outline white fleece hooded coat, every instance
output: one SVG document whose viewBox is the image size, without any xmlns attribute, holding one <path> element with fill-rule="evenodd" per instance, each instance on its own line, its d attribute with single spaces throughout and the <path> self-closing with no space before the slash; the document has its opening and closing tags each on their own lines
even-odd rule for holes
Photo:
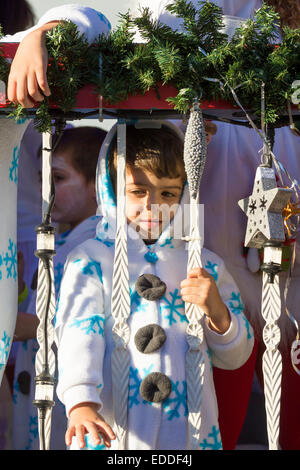
<svg viewBox="0 0 300 470">
<path fill-rule="evenodd" d="M 186 242 L 174 238 L 174 227 L 179 223 L 180 211 L 178 210 L 173 220 L 163 231 L 154 245 L 148 245 L 128 226 L 128 252 L 131 304 L 131 314 L 128 321 L 131 334 L 128 347 L 131 359 L 128 394 L 128 427 L 126 448 L 131 450 L 170 449 L 189 449 L 187 420 L 188 414 L 186 396 L 185 355 L 187 351 L 186 331 L 187 323 L 183 302 L 180 296 L 180 281 L 186 278 L 187 255 Z M 97 237 L 85 242 L 71 252 L 65 265 L 56 317 L 56 340 L 58 348 L 58 362 L 59 376 L 57 392 L 59 399 L 65 404 L 67 413 L 79 402 L 96 402 L 102 415 L 113 427 L 111 355 L 113 349 L 111 304 L 112 282 L 114 259 L 114 229 L 116 222 L 116 204 L 108 168 L 108 155 L 111 142 L 116 130 L 116 126 L 109 132 L 100 152 L 98 167 L 97 189 L 103 217 L 97 228 Z M 202 255 L 203 265 L 216 281 L 222 297 L 230 312 L 232 324 L 223 336 L 213 332 L 203 319 L 205 337 L 202 348 L 205 360 L 202 407 L 202 423 L 199 449 L 222 449 L 218 423 L 218 412 L 212 375 L 212 365 L 226 369 L 237 369 L 249 359 L 254 343 L 253 330 L 243 314 L 243 308 L 238 290 L 220 258 L 204 248 Z M 172 388 L 170 395 L 160 403 L 147 402 L 140 395 L 139 388 L 143 379 L 151 372 L 161 372 L 171 380 Z M 135 345 L 134 338 L 137 331 L 148 324 L 158 324 L 164 329 L 167 338 L 162 347 L 150 354 L 139 352 Z M 135 280 L 144 273 L 153 273 L 166 283 L 167 289 L 163 297 L 155 301 L 149 301 L 139 296 L 135 289 Z M 181 200 L 181 205 L 188 203 L 189 197 L 186 184 Z M 112 441 L 112 449 L 117 449 L 117 441 Z M 93 447 L 87 438 L 87 448 Z M 75 448 L 75 438 L 71 448 Z"/>
</svg>

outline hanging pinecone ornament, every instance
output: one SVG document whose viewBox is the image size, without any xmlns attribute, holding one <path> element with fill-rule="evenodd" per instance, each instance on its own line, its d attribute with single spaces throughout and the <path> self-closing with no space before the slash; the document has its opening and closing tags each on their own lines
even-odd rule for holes
<svg viewBox="0 0 300 470">
<path fill-rule="evenodd" d="M 199 194 L 201 179 L 205 164 L 206 158 L 206 140 L 205 131 L 202 113 L 196 101 L 191 111 L 185 136 L 184 149 L 184 160 L 190 195 L 190 233 L 188 238 L 188 256 L 187 271 L 197 267 L 202 267 L 201 250 L 201 241 L 199 221 Z M 195 450 L 199 448 L 199 443 L 200 431 L 202 420 L 202 388 L 205 364 L 203 354 L 201 350 L 204 335 L 201 320 L 204 314 L 196 304 L 185 302 L 185 311 L 188 322 L 187 331 L 187 342 L 189 346 L 186 357 L 187 398 L 189 413 L 188 421 L 191 445 L 191 449 Z"/>
<path fill-rule="evenodd" d="M 191 198 L 196 199 L 199 193 L 201 179 L 206 160 L 206 151 L 207 147 L 205 130 L 202 112 L 196 101 L 191 111 L 185 135 L 184 148 L 184 159 L 185 169 L 189 186 L 190 196 Z"/>
</svg>

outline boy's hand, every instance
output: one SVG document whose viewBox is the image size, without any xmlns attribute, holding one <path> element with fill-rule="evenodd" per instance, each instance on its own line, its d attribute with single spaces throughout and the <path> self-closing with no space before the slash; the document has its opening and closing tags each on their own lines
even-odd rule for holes
<svg viewBox="0 0 300 470">
<path fill-rule="evenodd" d="M 79 447 L 84 449 L 85 445 L 85 434 L 89 432 L 95 446 L 101 443 L 100 433 L 104 444 L 107 448 L 111 446 L 111 440 L 114 440 L 116 437 L 110 426 L 105 421 L 97 412 L 97 405 L 94 403 L 81 403 L 73 408 L 70 413 L 69 427 L 68 428 L 65 437 L 66 445 L 70 446 L 72 441 L 72 437 L 76 436 Z"/>
<path fill-rule="evenodd" d="M 209 319 L 210 328 L 220 334 L 225 333 L 229 327 L 231 322 L 230 316 L 226 306 L 222 300 L 215 282 L 212 276 L 203 268 L 194 268 L 188 273 L 187 278 L 180 283 L 182 299 L 186 302 L 193 303 L 199 306 L 199 307 Z"/>
<path fill-rule="evenodd" d="M 27 35 L 21 42 L 13 59 L 8 80 L 7 95 L 9 101 L 19 104 L 26 108 L 30 108 L 34 106 L 34 101 L 43 101 L 44 97 L 43 94 L 47 96 L 51 95 L 46 76 L 48 61 L 48 54 L 45 43 L 45 38 L 46 32 L 50 30 L 58 24 L 58 22 L 52 22 L 44 25 Z"/>
</svg>

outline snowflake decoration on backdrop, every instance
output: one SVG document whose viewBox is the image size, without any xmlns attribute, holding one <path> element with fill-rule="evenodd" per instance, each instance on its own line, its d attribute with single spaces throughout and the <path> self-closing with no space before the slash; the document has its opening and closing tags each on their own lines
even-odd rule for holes
<svg viewBox="0 0 300 470">
<path fill-rule="evenodd" d="M 7 360 L 9 354 L 11 337 L 7 335 L 6 331 L 4 331 L 3 336 L 0 343 L 0 370 L 4 367 L 5 367 Z"/>
<path fill-rule="evenodd" d="M 7 278 L 12 278 L 17 281 L 17 247 L 15 243 L 10 239 L 9 238 L 9 243 L 8 250 L 3 258 L 3 261 L 7 271 Z"/>
<path fill-rule="evenodd" d="M 220 430 L 215 426 L 216 425 L 212 426 L 211 431 L 208 435 L 208 439 L 207 438 L 203 439 L 200 444 L 200 448 L 203 450 L 222 450 L 222 443 L 220 435 Z M 210 443 L 209 440 L 207 440 L 210 439 Z"/>
<path fill-rule="evenodd" d="M 17 183 L 18 175 L 18 166 L 19 162 L 20 148 L 19 150 L 18 146 L 15 146 L 13 150 L 13 157 L 9 170 L 9 176 L 10 180 L 16 183 Z"/>
<path fill-rule="evenodd" d="M 184 312 L 184 303 L 180 295 L 178 295 L 179 290 L 175 288 L 174 292 L 169 292 L 171 299 L 170 301 L 166 296 L 162 297 L 162 300 L 164 300 L 166 304 L 161 303 L 161 308 L 169 310 L 169 314 L 164 317 L 169 320 L 169 324 L 170 326 L 174 323 L 178 323 L 176 318 L 177 316 L 182 324 L 182 322 L 186 322 L 188 323 L 185 313 L 181 313 Z"/>
<path fill-rule="evenodd" d="M 2 278 L 2 274 L 1 267 L 3 264 L 2 256 L 0 254 L 0 281 Z"/>
<path fill-rule="evenodd" d="M 33 449 L 33 446 L 34 442 L 38 437 L 38 416 L 30 416 L 29 419 L 29 439 L 28 444 L 25 448 L 25 450 L 29 450 Z"/>
</svg>

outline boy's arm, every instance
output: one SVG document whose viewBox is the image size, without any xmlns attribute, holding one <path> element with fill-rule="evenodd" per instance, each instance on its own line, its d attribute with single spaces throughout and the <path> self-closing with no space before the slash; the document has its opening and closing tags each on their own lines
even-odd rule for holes
<svg viewBox="0 0 300 470">
<path fill-rule="evenodd" d="M 254 332 L 244 313 L 244 307 L 241 299 L 241 295 L 233 279 L 226 269 L 223 261 L 218 263 L 217 285 L 219 293 L 230 317 L 230 324 L 228 329 L 223 334 L 219 334 L 211 328 L 209 320 L 204 319 L 204 332 L 209 349 L 210 349 L 212 362 L 214 366 L 223 369 L 233 370 L 242 366 L 249 358 L 253 349 L 254 343 Z"/>
<path fill-rule="evenodd" d="M 205 268 L 196 268 L 191 270 L 188 274 L 187 278 L 181 282 L 181 294 L 184 301 L 196 304 L 205 314 L 203 321 L 206 340 L 211 353 L 212 362 L 217 367 L 224 369 L 235 369 L 241 367 L 249 357 L 253 347 L 254 341 L 252 328 L 243 313 L 243 306 L 240 298 L 240 294 L 232 278 L 226 270 L 223 262 L 220 258 L 208 260 L 206 265 L 208 269 L 214 267 L 214 276 L 208 273 Z"/>
<path fill-rule="evenodd" d="M 101 276 L 101 264 L 90 257 L 79 246 L 69 255 L 61 285 L 55 320 L 55 339 L 58 349 L 58 362 L 59 376 L 57 390 L 57 394 L 60 400 L 65 404 L 67 416 L 74 407 L 84 402 L 94 403 L 100 411 L 102 407 L 100 395 L 104 385 L 103 381 L 102 368 L 105 350 L 105 339 L 104 335 L 105 319 L 102 281 Z"/>
<path fill-rule="evenodd" d="M 34 105 L 33 100 L 40 101 L 44 99 L 43 95 L 50 96 L 50 91 L 46 76 L 48 60 L 48 54 L 45 45 L 45 37 L 47 32 L 53 28 L 61 21 L 69 20 L 75 23 L 80 33 L 85 35 L 89 43 L 92 43 L 100 33 L 108 34 L 110 30 L 110 24 L 104 15 L 91 8 L 85 7 L 78 5 L 67 5 L 56 8 L 53 8 L 40 19 L 37 25 L 30 29 L 16 34 L 12 36 L 7 36 L 1 39 L 1 42 L 20 42 L 20 45 L 12 63 L 8 83 L 7 95 L 9 100 L 28 108 Z"/>
</svg>

